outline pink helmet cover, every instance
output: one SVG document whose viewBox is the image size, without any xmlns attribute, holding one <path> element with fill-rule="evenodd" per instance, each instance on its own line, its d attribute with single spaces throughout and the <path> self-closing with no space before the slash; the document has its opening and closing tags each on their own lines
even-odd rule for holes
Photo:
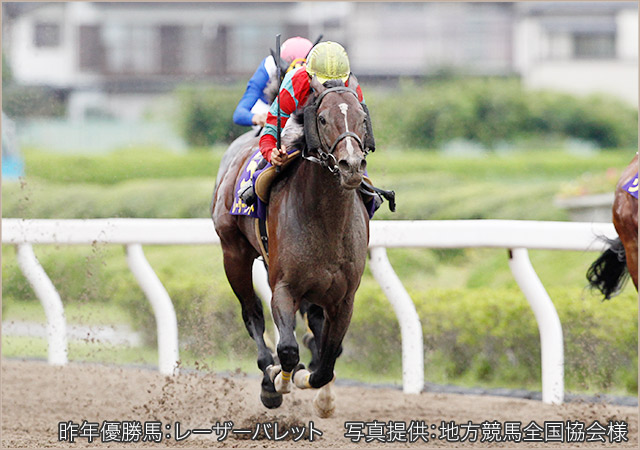
<svg viewBox="0 0 640 450">
<path fill-rule="evenodd" d="M 281 49 L 281 58 L 289 64 L 297 59 L 304 59 L 307 55 L 311 49 L 313 45 L 308 39 L 299 36 L 288 39 L 282 44 Z"/>
</svg>

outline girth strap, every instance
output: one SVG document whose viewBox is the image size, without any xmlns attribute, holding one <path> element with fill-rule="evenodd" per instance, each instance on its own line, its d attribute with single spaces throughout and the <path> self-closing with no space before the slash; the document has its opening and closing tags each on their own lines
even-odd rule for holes
<svg viewBox="0 0 640 450">
<path fill-rule="evenodd" d="M 266 221 L 256 218 L 255 221 L 255 231 L 262 255 L 264 260 L 265 266 L 268 270 L 269 261 L 268 242 L 268 234 Z"/>
</svg>

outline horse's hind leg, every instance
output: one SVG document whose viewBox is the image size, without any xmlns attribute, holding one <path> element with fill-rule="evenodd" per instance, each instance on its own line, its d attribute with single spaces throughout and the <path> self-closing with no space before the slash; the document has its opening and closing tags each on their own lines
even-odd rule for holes
<svg viewBox="0 0 640 450">
<path fill-rule="evenodd" d="M 256 343 L 258 352 L 258 366 L 263 373 L 261 400 L 264 405 L 269 408 L 278 408 L 282 402 L 282 395 L 276 392 L 273 383 L 266 372 L 266 368 L 274 364 L 274 359 L 264 340 L 265 323 L 262 305 L 253 288 L 252 277 L 252 267 L 256 252 L 241 235 L 230 242 L 223 242 L 223 254 L 225 271 L 229 282 L 242 307 L 242 316 L 247 330 Z"/>
<path fill-rule="evenodd" d="M 313 371 L 317 368 L 320 362 L 320 357 L 318 345 L 322 332 L 324 319 L 324 315 L 321 307 L 311 304 L 306 301 L 301 301 L 300 311 L 304 318 L 305 317 L 308 329 L 303 338 L 303 343 L 311 351 L 311 360 L 309 364 L 309 370 Z"/>
</svg>

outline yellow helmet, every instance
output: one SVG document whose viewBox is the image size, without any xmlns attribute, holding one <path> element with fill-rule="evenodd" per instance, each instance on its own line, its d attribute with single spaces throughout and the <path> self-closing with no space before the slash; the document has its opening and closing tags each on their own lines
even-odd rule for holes
<svg viewBox="0 0 640 450">
<path fill-rule="evenodd" d="M 331 80 L 339 79 L 346 83 L 350 74 L 350 65 L 348 56 L 344 48 L 339 43 L 328 41 L 319 43 L 312 48 L 307 58 L 306 69 L 310 76 L 316 76 L 321 83 Z"/>
</svg>

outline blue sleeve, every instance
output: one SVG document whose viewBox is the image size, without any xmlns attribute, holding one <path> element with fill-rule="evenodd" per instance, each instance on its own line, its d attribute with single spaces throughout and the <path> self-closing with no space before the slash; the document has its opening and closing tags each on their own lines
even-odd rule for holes
<svg viewBox="0 0 640 450">
<path fill-rule="evenodd" d="M 253 115 L 250 110 L 263 95 L 263 92 L 269 80 L 269 75 L 265 67 L 266 57 L 260 65 L 249 81 L 245 93 L 239 102 L 233 115 L 233 122 L 239 125 L 248 126 L 253 125 L 252 120 Z"/>
</svg>

